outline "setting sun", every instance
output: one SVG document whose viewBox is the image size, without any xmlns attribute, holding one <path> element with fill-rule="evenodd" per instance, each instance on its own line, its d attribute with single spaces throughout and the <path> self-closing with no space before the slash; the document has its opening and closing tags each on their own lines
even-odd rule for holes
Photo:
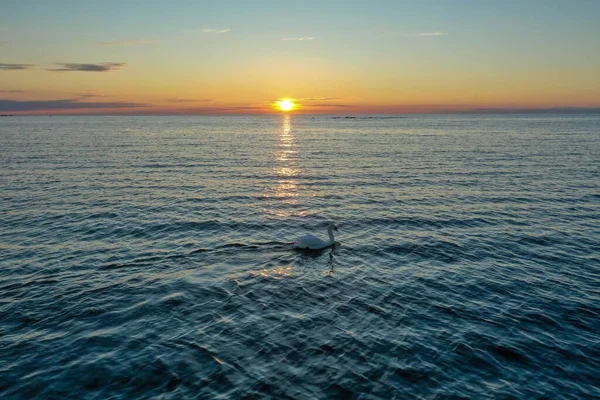
<svg viewBox="0 0 600 400">
<path fill-rule="evenodd" d="M 286 98 L 281 101 L 277 101 L 276 103 L 280 110 L 285 111 L 290 111 L 295 107 L 295 103 L 290 99 L 288 98 Z"/>
</svg>

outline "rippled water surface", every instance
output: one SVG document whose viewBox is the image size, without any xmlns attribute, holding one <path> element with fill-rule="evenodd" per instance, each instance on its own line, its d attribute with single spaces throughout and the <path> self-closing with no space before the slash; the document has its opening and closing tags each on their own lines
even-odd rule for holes
<svg viewBox="0 0 600 400">
<path fill-rule="evenodd" d="M 0 398 L 134 399 L 139 398 L 341 398 L 374 399 L 518 398 L 525 399 L 589 398 L 600 397 L 600 116 L 431 116 L 334 118 L 330 116 L 194 117 L 18 117 L 0 119 Z M 324 237 L 327 220 L 339 224 L 336 248 L 310 253 L 292 250 L 293 239 L 311 232 Z"/>
</svg>

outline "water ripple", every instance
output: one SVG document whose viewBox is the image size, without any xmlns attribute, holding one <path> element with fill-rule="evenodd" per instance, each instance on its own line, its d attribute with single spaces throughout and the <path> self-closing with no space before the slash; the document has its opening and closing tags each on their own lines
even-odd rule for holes
<svg viewBox="0 0 600 400">
<path fill-rule="evenodd" d="M 289 120 L 276 117 L 76 117 L 2 119 L 0 126 L 0 214 L 0 397 L 5 398 L 381 398 L 599 398 L 600 265 L 599 127 L 597 116 L 446 116 L 340 119 L 296 116 Z M 335 248 L 314 252 L 294 251 L 293 239 L 310 232 L 324 235 L 324 223 L 335 219 L 340 229 Z"/>
</svg>

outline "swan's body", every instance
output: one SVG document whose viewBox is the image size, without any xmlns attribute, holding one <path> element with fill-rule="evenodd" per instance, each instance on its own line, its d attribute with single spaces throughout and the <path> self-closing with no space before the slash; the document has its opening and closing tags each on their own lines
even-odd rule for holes
<svg viewBox="0 0 600 400">
<path fill-rule="evenodd" d="M 313 235 L 307 235 L 300 238 L 295 242 L 294 247 L 296 249 L 307 249 L 316 250 L 325 248 L 334 245 L 335 241 L 333 234 L 333 230 L 337 231 L 337 227 L 332 223 L 330 223 L 327 229 L 329 240 L 325 241 Z"/>
</svg>

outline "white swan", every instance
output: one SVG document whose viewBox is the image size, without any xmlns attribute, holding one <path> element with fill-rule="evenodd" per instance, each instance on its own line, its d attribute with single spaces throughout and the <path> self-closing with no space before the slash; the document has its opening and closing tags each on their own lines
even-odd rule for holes
<svg viewBox="0 0 600 400">
<path fill-rule="evenodd" d="M 337 227 L 331 221 L 328 225 L 327 231 L 329 236 L 329 240 L 325 241 L 313 235 L 307 235 L 300 238 L 294 243 L 294 249 L 309 249 L 316 250 L 325 248 L 331 246 L 336 242 L 333 235 L 333 231 L 338 231 Z"/>
</svg>

